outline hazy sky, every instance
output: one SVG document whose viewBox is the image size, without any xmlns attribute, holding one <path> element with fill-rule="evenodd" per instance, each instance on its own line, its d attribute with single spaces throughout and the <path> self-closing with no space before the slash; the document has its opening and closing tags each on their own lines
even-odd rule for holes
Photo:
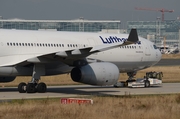
<svg viewBox="0 0 180 119">
<path fill-rule="evenodd" d="M 149 8 L 163 8 L 171 10 L 176 10 L 172 13 L 165 13 L 165 19 L 176 19 L 179 15 L 180 17 L 180 0 L 0 0 L 0 16 L 3 16 L 4 19 L 16 18 L 27 19 L 34 19 L 55 20 L 67 20 L 76 19 L 80 17 L 84 17 L 85 19 L 94 20 L 120 20 L 124 23 L 126 23 L 126 21 L 137 20 L 156 20 L 157 17 L 161 17 L 161 12 L 149 11 L 141 11 L 133 9 L 136 7 Z"/>
</svg>

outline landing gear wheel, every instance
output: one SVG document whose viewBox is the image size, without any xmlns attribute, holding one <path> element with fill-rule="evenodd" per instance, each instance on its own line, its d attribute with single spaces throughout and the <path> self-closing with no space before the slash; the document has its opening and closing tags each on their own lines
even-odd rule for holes
<svg viewBox="0 0 180 119">
<path fill-rule="evenodd" d="M 47 88 L 46 84 L 44 83 L 39 83 L 37 87 L 37 91 L 40 93 L 45 93 Z"/>
<path fill-rule="evenodd" d="M 22 82 L 18 85 L 18 89 L 19 93 L 26 93 L 26 87 L 27 87 L 26 83 Z"/>
<path fill-rule="evenodd" d="M 150 82 L 147 80 L 145 80 L 144 84 L 145 82 L 144 86 L 145 84 L 145 87 L 150 87 Z"/>
<path fill-rule="evenodd" d="M 36 84 L 34 83 L 28 83 L 27 86 L 27 93 L 35 93 L 36 91 Z"/>
</svg>

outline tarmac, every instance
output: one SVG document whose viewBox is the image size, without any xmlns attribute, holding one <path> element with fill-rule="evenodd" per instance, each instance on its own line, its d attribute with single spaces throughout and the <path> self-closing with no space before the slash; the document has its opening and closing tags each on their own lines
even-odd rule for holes
<svg viewBox="0 0 180 119">
<path fill-rule="evenodd" d="M 112 86 L 99 86 L 81 85 L 76 85 L 58 86 L 51 86 L 47 87 L 47 92 L 45 93 L 23 93 L 19 93 L 17 89 L 17 87 L 1 87 L 0 90 L 0 98 L 1 102 L 3 100 L 22 99 L 33 99 L 50 98 L 54 98 L 71 97 L 75 97 L 94 96 L 107 96 L 105 95 L 112 96 L 117 96 L 136 95 L 146 95 L 169 94 L 176 94 L 180 93 L 180 83 L 163 83 L 162 86 L 158 86 L 146 88 L 130 88 L 126 87 L 120 88 L 116 88 Z"/>
<path fill-rule="evenodd" d="M 162 59 L 154 66 L 180 66 L 180 59 Z"/>
</svg>

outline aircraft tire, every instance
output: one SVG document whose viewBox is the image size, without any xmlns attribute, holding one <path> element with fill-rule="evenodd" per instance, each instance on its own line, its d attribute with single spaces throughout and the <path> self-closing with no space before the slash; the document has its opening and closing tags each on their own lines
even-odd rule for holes
<svg viewBox="0 0 180 119">
<path fill-rule="evenodd" d="M 26 93 L 26 87 L 27 87 L 26 83 L 22 82 L 18 85 L 18 89 L 19 93 Z"/>
<path fill-rule="evenodd" d="M 37 87 L 37 91 L 40 93 L 45 93 L 47 89 L 47 87 L 45 83 L 41 82 L 42 83 L 39 83 Z"/>
<path fill-rule="evenodd" d="M 27 93 L 35 93 L 36 91 L 36 87 L 34 83 L 28 83 L 27 86 Z"/>
</svg>

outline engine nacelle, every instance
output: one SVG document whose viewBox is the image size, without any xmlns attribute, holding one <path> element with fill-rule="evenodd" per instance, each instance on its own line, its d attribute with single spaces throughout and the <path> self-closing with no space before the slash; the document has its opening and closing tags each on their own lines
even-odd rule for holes
<svg viewBox="0 0 180 119">
<path fill-rule="evenodd" d="M 78 67 L 72 69 L 71 73 L 71 77 L 73 81 L 78 82 L 79 82 L 92 85 L 112 85 L 116 83 L 119 77 L 119 70 L 117 66 L 111 63 L 101 62 L 97 63 L 93 63 L 83 66 L 79 68 L 76 68 Z"/>
<path fill-rule="evenodd" d="M 0 77 L 0 83 L 12 82 L 16 77 Z"/>
</svg>

